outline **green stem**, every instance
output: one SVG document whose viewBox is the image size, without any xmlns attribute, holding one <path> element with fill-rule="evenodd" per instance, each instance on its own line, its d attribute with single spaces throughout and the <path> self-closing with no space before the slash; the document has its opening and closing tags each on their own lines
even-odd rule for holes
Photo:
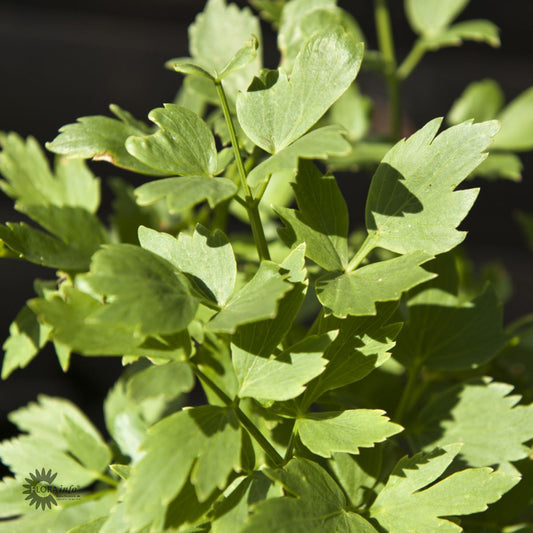
<svg viewBox="0 0 533 533">
<path fill-rule="evenodd" d="M 406 79 L 422 58 L 426 52 L 426 48 L 421 40 L 418 40 L 413 47 L 407 56 L 397 70 L 397 77 L 401 80 Z"/>
<path fill-rule="evenodd" d="M 229 132 L 242 187 L 244 192 L 246 202 L 246 206 L 254 239 L 260 260 L 269 260 L 270 256 L 266 239 L 260 217 L 258 207 L 258 203 L 254 198 L 251 190 L 247 182 L 247 174 L 243 162 L 234 126 L 227 99 L 222 84 L 221 80 L 216 80 L 215 84 Z"/>
<path fill-rule="evenodd" d="M 356 253 L 346 268 L 347 273 L 351 272 L 357 268 L 360 264 L 368 255 L 375 247 L 375 235 L 369 234 Z"/>
<path fill-rule="evenodd" d="M 190 362 L 191 368 L 200 381 L 214 392 L 225 405 L 232 408 L 236 414 L 241 424 L 257 442 L 271 460 L 275 466 L 280 466 L 283 462 L 283 458 L 255 425 L 238 406 L 236 402 L 234 401 L 207 376 L 194 364 Z"/>
<path fill-rule="evenodd" d="M 116 488 L 119 484 L 119 482 L 104 474 L 95 474 L 97 478 L 98 479 L 103 482 Z"/>
<path fill-rule="evenodd" d="M 400 85 L 396 70 L 396 61 L 390 17 L 387 4 L 387 0 L 374 0 L 374 7 L 375 21 L 379 47 L 382 54 L 385 66 L 384 72 L 389 94 L 389 100 L 392 130 L 392 136 L 395 141 L 401 139 L 401 117 L 400 94 Z"/>
<path fill-rule="evenodd" d="M 408 378 L 406 386 L 403 391 L 400 401 L 394 416 L 394 420 L 398 423 L 402 424 L 412 405 L 413 397 L 417 387 L 420 370 L 422 366 L 422 361 L 415 361 L 412 366 L 408 371 Z"/>
</svg>

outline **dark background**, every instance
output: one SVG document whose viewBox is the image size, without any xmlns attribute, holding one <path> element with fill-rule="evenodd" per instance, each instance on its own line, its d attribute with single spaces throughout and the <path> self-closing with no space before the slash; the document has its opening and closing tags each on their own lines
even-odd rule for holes
<svg viewBox="0 0 533 533">
<path fill-rule="evenodd" d="M 69 0 L 0 0 L 0 130 L 35 136 L 42 143 L 53 139 L 59 127 L 85 115 L 108 114 L 108 104 L 116 103 L 143 119 L 152 108 L 172 100 L 179 85 L 179 76 L 164 69 L 162 64 L 171 57 L 187 55 L 187 27 L 204 5 L 203 0 L 152 0 L 148 2 L 129 0 L 95 0 L 85 3 Z M 403 100 L 408 123 L 417 128 L 436 116 L 444 116 L 468 82 L 493 77 L 500 82 L 509 101 L 533 84 L 533 43 L 531 27 L 533 4 L 530 0 L 514 0 L 510 2 L 473 0 L 460 19 L 488 18 L 500 26 L 503 46 L 499 50 L 473 43 L 427 55 L 404 85 Z M 490 258 L 499 257 L 515 282 L 515 293 L 505 312 L 507 321 L 531 310 L 533 260 L 513 219 L 515 209 L 533 212 L 533 157 L 526 153 L 523 158 L 525 169 L 523 183 L 497 182 L 476 182 L 482 189 L 479 199 L 462 228 L 470 231 L 466 247 L 479 265 Z M 74 401 L 102 428 L 102 400 L 121 370 L 119 359 L 73 357 L 71 369 L 66 375 L 61 372 L 53 354 L 47 351 L 38 356 L 26 369 L 16 371 L 7 381 L 0 383 L 0 436 L 13 433 L 13 427 L 5 420 L 8 412 L 31 401 L 40 393 L 67 397 Z M 9 323 L 27 299 L 33 297 L 32 282 L 35 277 L 50 278 L 51 272 L 19 261 L 1 260 L 0 265 L 0 293 L 2 297 L 0 340 L 7 338 Z M 368 178 L 342 175 L 340 181 L 356 223 L 363 211 Z M 403 16 L 403 1 L 390 1 L 399 61 L 408 53 L 414 37 Z M 371 48 L 376 48 L 371 0 L 338 3 L 355 14 L 367 36 Z M 364 92 L 378 99 L 386 95 L 382 80 L 363 72 L 359 79 Z M 265 65 L 272 68 L 278 64 L 275 40 L 268 27 L 264 25 Z M 2 222 L 19 217 L 12 212 L 10 199 L 1 198 Z M 112 166 L 101 163 L 92 167 L 101 178 L 114 174 Z"/>
</svg>

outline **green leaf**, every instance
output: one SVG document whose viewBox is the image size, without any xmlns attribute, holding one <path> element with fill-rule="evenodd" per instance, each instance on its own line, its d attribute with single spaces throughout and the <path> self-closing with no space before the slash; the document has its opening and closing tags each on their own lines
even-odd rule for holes
<svg viewBox="0 0 533 533">
<path fill-rule="evenodd" d="M 344 127 L 347 132 L 348 139 L 352 142 L 362 139 L 369 131 L 371 124 L 371 120 L 372 100 L 368 97 L 361 94 L 357 85 L 353 83 L 344 94 L 333 105 L 330 111 L 330 115 L 331 121 Z"/>
<path fill-rule="evenodd" d="M 533 438 L 533 405 L 517 405 L 521 398 L 519 395 L 509 395 L 514 386 L 503 383 L 492 382 L 487 378 L 464 383 L 453 387 L 438 395 L 422 409 L 414 425 L 414 437 L 418 445 L 426 447 L 442 446 L 454 442 L 463 442 L 459 456 L 471 466 L 490 466 L 523 459 L 530 453 L 524 444 Z"/>
<path fill-rule="evenodd" d="M 240 9 L 233 3 L 226 5 L 226 0 L 209 0 L 203 12 L 198 15 L 189 29 L 189 40 L 190 52 L 196 64 L 218 77 L 225 71 L 224 87 L 230 98 L 234 100 L 239 90 L 245 90 L 253 77 L 261 68 L 261 54 L 257 54 L 244 66 L 243 56 L 250 60 L 250 55 L 242 52 L 244 43 L 250 40 L 251 35 L 256 36 L 259 43 L 261 42 L 261 29 L 258 21 L 248 8 Z M 231 71 L 232 66 L 239 66 L 239 70 Z"/>
<path fill-rule="evenodd" d="M 487 20 L 468 20 L 457 23 L 447 28 L 437 35 L 426 37 L 422 39 L 422 46 L 430 50 L 436 50 L 444 47 L 461 45 L 464 40 L 469 40 L 488 43 L 491 47 L 499 47 L 501 43 L 499 36 L 499 28 L 494 24 Z"/>
<path fill-rule="evenodd" d="M 194 317 L 198 303 L 191 294 L 185 278 L 170 263 L 151 252 L 135 246 L 126 244 L 109 245 L 95 254 L 91 263 L 91 271 L 82 278 L 94 292 L 112 298 L 107 304 L 91 315 L 94 320 L 100 323 L 107 323 L 135 327 L 142 335 L 176 333 L 185 328 Z"/>
<path fill-rule="evenodd" d="M 289 281 L 295 285 L 279 302 L 277 312 L 274 318 L 245 325 L 239 327 L 233 339 L 234 344 L 246 352 L 252 353 L 258 356 L 266 357 L 270 356 L 281 342 L 291 327 L 303 303 L 308 287 L 307 272 L 305 268 L 305 245 L 302 244 L 295 248 L 279 266 L 290 271 Z"/>
<path fill-rule="evenodd" d="M 402 426 L 392 423 L 385 415 L 385 411 L 366 409 L 348 409 L 344 411 L 313 413 L 307 413 L 305 417 L 297 419 L 297 428 L 298 434 L 303 444 L 314 453 L 323 457 L 331 457 L 332 452 L 345 452 L 357 454 L 362 447 L 373 447 L 375 443 L 381 442 L 403 430 Z"/>
<path fill-rule="evenodd" d="M 166 197 L 169 213 L 175 214 L 188 209 L 206 200 L 211 208 L 219 203 L 232 197 L 236 194 L 238 187 L 229 179 L 220 177 L 211 179 L 203 177 L 192 176 L 190 177 L 167 178 L 149 182 L 135 189 L 138 204 L 142 206 L 150 205 Z"/>
<path fill-rule="evenodd" d="M 500 85 L 494 80 L 488 78 L 478 82 L 474 82 L 468 85 L 459 98 L 454 102 L 446 120 L 451 124 L 455 125 L 470 119 L 479 122 L 494 119 L 502 108 L 504 104 L 504 95 Z"/>
<path fill-rule="evenodd" d="M 31 511 L 15 521 L 0 522 L 0 533 L 13 533 L 14 531 L 28 533 L 62 533 L 76 531 L 76 527 L 97 519 L 109 513 L 116 497 L 114 492 L 102 492 L 96 495 L 73 502 L 65 502 L 57 501 L 58 505 L 48 509 L 44 512 Z M 88 531 L 81 529 L 84 533 Z"/>
<path fill-rule="evenodd" d="M 219 79 L 223 79 L 229 75 L 246 67 L 256 59 L 259 42 L 255 35 L 252 36 L 235 54 L 224 67 L 219 74 Z"/>
<path fill-rule="evenodd" d="M 434 484 L 444 472 L 461 449 L 461 444 L 452 444 L 428 453 L 421 452 L 410 458 L 402 458 L 392 472 L 387 482 L 370 509 L 370 514 L 385 530 L 400 533 L 406 533 L 414 531 L 436 531 L 453 533 L 463 531 L 457 524 L 441 517 L 473 514 L 484 511 L 488 504 L 496 501 L 519 481 L 518 477 L 487 468 L 466 469 L 453 474 Z"/>
<path fill-rule="evenodd" d="M 298 204 L 299 211 L 279 207 L 275 210 L 287 227 L 279 231 L 282 239 L 288 244 L 306 242 L 306 256 L 325 269 L 331 271 L 342 271 L 348 262 L 347 234 L 349 225 L 348 210 L 344 199 L 338 187 L 334 176 L 323 176 L 312 162 L 300 159 L 295 183 L 293 187 Z"/>
<path fill-rule="evenodd" d="M 401 328 L 401 324 L 386 324 L 390 317 L 396 308 L 396 304 L 377 304 L 377 312 L 375 316 L 357 317 L 348 317 L 344 319 L 338 319 L 331 316 L 321 323 L 320 332 L 338 330 L 337 336 L 325 351 L 323 357 L 329 361 L 325 371 L 318 378 L 308 385 L 305 398 L 306 404 L 310 404 L 329 390 L 340 388 L 360 380 L 389 359 L 391 350 L 395 344 L 394 340 Z"/>
<path fill-rule="evenodd" d="M 280 267 L 271 261 L 262 261 L 253 278 L 229 299 L 219 312 L 210 320 L 206 327 L 209 331 L 231 333 L 240 325 L 275 317 L 278 306 L 278 301 L 291 289 L 291 285 L 284 280 L 288 276 L 280 274 Z"/>
<path fill-rule="evenodd" d="M 50 233 L 45 233 L 24 223 L 8 223 L 4 226 L 0 225 L 0 239 L 22 259 L 48 267 L 70 271 L 82 271 L 87 270 L 92 256 L 101 245 L 107 241 L 106 231 L 96 216 L 82 208 L 78 207 L 47 205 L 32 205 L 28 206 L 19 206 L 20 210 L 45 228 Z"/>
<path fill-rule="evenodd" d="M 45 467 L 58 474 L 56 483 L 65 486 L 71 485 L 86 486 L 93 482 L 107 467 L 111 458 L 111 452 L 95 428 L 77 407 L 66 400 L 40 395 L 37 403 L 31 403 L 26 407 L 10 413 L 9 418 L 20 430 L 30 433 L 8 441 L 3 441 L 0 445 L 0 456 L 4 464 L 8 466 L 16 476 L 29 476 L 29 473 Z M 41 449 L 47 449 L 47 456 L 43 458 Z"/>
<path fill-rule="evenodd" d="M 122 110 L 118 113 L 117 108 L 111 107 L 111 111 L 118 115 L 120 120 L 100 115 L 83 117 L 79 118 L 76 123 L 66 125 L 59 129 L 60 134 L 51 142 L 46 143 L 46 148 L 55 153 L 64 155 L 70 158 L 90 159 L 109 162 L 116 166 L 144 174 L 157 176 L 168 174 L 147 166 L 127 152 L 125 145 L 126 139 L 132 135 L 141 136 L 147 135 L 150 131 L 147 126 L 137 121 L 126 120 L 126 115 L 121 116 Z"/>
<path fill-rule="evenodd" d="M 164 396 L 165 400 L 170 400 L 175 398 L 184 392 L 188 392 L 193 388 L 195 380 L 191 368 L 184 362 L 170 362 L 160 365 L 152 365 L 134 374 L 127 382 L 126 391 L 129 398 L 134 402 L 141 402 L 146 399 L 160 396 Z"/>
<path fill-rule="evenodd" d="M 251 354 L 232 344 L 232 360 L 239 383 L 239 390 L 238 394 L 241 398 L 250 397 L 263 400 L 284 401 L 297 397 L 305 390 L 305 384 L 323 372 L 327 362 L 322 356 L 323 352 L 331 341 L 328 335 L 309 337 L 285 350 L 277 356 L 265 357 Z"/>
<path fill-rule="evenodd" d="M 521 159 L 513 153 L 507 152 L 498 152 L 494 153 L 490 153 L 486 160 L 477 167 L 472 176 L 481 177 L 488 179 L 495 179 L 502 178 L 517 182 L 521 181 L 523 165 Z"/>
<path fill-rule="evenodd" d="M 160 127 L 153 135 L 143 136 L 130 136 L 126 141 L 126 148 L 130 154 L 146 165 L 157 170 L 161 174 L 174 174 L 188 176 L 213 176 L 217 169 L 217 155 L 214 137 L 210 130 L 203 120 L 195 113 L 186 108 L 173 104 L 165 104 L 163 108 L 154 109 L 148 115 L 150 120 Z"/>
<path fill-rule="evenodd" d="M 281 66 L 289 73 L 292 69 L 296 56 L 304 44 L 318 32 L 327 32 L 332 33 L 342 27 L 356 42 L 366 41 L 357 23 L 348 13 L 337 6 L 335 0 L 291 0 L 283 9 L 278 36 L 278 46 L 282 54 Z"/>
<path fill-rule="evenodd" d="M 236 479 L 230 488 L 234 486 L 234 490 L 226 492 L 223 499 L 216 505 L 212 525 L 212 529 L 213 533 L 233 533 L 240 530 L 245 524 L 248 516 L 248 507 L 264 499 L 282 495 L 282 491 L 280 487 L 276 485 L 261 471 L 254 471 L 249 476 Z"/>
<path fill-rule="evenodd" d="M 501 113 L 498 118 L 501 123 L 501 129 L 495 139 L 491 148 L 498 149 L 518 151 L 528 151 L 533 149 L 533 88 L 530 88 L 513 100 Z"/>
<path fill-rule="evenodd" d="M 441 33 L 464 9 L 468 4 L 470 0 L 449 0 L 445 1 L 437 0 L 405 0 L 405 9 L 408 20 L 413 30 L 419 34 L 429 37 L 432 37 Z"/>
<path fill-rule="evenodd" d="M 214 83 L 215 79 L 212 75 L 203 68 L 195 64 L 194 59 L 187 57 L 183 58 L 174 58 L 165 62 L 165 67 L 176 71 L 183 74 L 188 75 L 204 78 Z"/>
<path fill-rule="evenodd" d="M 287 494 L 285 497 L 268 499 L 258 503 L 249 518 L 247 525 L 241 533 L 301 533 L 334 531 L 340 533 L 377 533 L 374 527 L 362 517 L 346 510 L 347 504 L 344 494 L 340 488 L 325 470 L 318 464 L 303 458 L 291 459 L 284 469 L 264 471 L 270 478 L 282 484 Z"/>
<path fill-rule="evenodd" d="M 47 342 L 50 332 L 50 327 L 42 324 L 38 321 L 36 316 L 29 307 L 25 305 L 17 315 L 15 319 L 11 324 L 9 330 L 9 336 L 4 343 L 3 347 L 5 353 L 2 365 L 2 379 L 6 379 L 16 368 L 25 368 Z"/>
<path fill-rule="evenodd" d="M 510 339 L 503 330 L 501 305 L 493 289 L 489 286 L 485 291 L 471 302 L 463 303 L 448 293 L 441 293 L 429 288 L 418 294 L 412 301 L 408 302 L 409 310 L 408 319 L 398 338 L 394 352 L 394 357 L 405 365 L 411 365 L 415 361 L 421 362 L 429 368 L 442 371 L 456 371 L 477 368 L 494 358 L 505 346 Z"/>
<path fill-rule="evenodd" d="M 237 271 L 237 267 L 232 248 L 227 238 L 222 232 L 217 230 L 212 234 L 201 225 L 197 225 L 192 236 L 180 233 L 177 239 L 168 234 L 159 232 L 143 227 L 139 227 L 139 239 L 141 246 L 167 260 L 188 276 L 195 289 L 206 299 L 221 306 L 226 304 L 234 291 Z"/>
<path fill-rule="evenodd" d="M 233 411 L 220 407 L 207 405 L 178 412 L 164 419 L 152 427 L 143 444 L 144 455 L 133 467 L 124 498 L 125 514 L 132 531 L 139 531 L 142 527 L 160 519 L 167 506 L 179 493 L 190 475 L 200 501 L 204 501 L 216 488 L 225 488 L 229 474 L 240 466 L 240 450 L 241 436 L 238 422 Z M 144 502 L 141 507 L 139 501 Z"/>
<path fill-rule="evenodd" d="M 490 145 L 492 138 L 498 131 L 498 123 L 494 121 L 477 124 L 466 122 L 450 128 L 435 137 L 442 119 L 435 119 L 409 138 L 396 144 L 387 154 L 375 173 L 371 184 L 366 207 L 366 224 L 372 244 L 399 253 L 405 253 L 422 250 L 431 254 L 444 253 L 464 240 L 465 233 L 455 230 L 472 206 L 478 193 L 476 189 L 453 191 L 487 156 L 482 152 Z"/>
<path fill-rule="evenodd" d="M 364 266 L 352 272 L 341 274 L 327 274 L 318 279 L 316 285 L 317 296 L 324 307 L 336 316 L 342 318 L 348 315 L 376 315 L 376 302 L 394 301 L 399 299 L 404 292 L 417 285 L 435 277 L 436 275 L 423 269 L 419 266 L 433 258 L 425 252 L 412 252 L 396 258 Z"/>
<path fill-rule="evenodd" d="M 69 160 L 65 158 L 57 158 L 53 175 L 47 160 L 39 144 L 31 136 L 25 141 L 15 133 L 9 133 L 0 143 L 2 150 L 0 154 L 0 170 L 6 181 L 0 181 L 0 186 L 5 193 L 17 201 L 18 205 L 49 205 L 79 207 L 93 213 L 97 210 L 100 203 L 100 186 L 98 181 L 82 160 Z"/>
<path fill-rule="evenodd" d="M 299 159 L 328 159 L 329 155 L 341 156 L 346 154 L 350 151 L 350 146 L 343 135 L 344 131 L 339 127 L 334 125 L 330 125 L 313 130 L 306 134 L 286 148 L 268 158 L 253 169 L 248 176 L 248 181 L 250 185 L 257 185 L 270 174 L 272 174 L 282 171 L 289 171 L 296 172 L 299 165 Z"/>
<path fill-rule="evenodd" d="M 268 88 L 241 93 L 237 100 L 237 115 L 242 128 L 251 140 L 269 153 L 277 153 L 299 138 L 311 128 L 352 83 L 359 69 L 363 53 L 363 45 L 354 43 L 343 31 L 338 31 L 318 34 L 306 43 L 297 57 L 290 81 L 285 72 L 279 71 L 276 83 Z M 331 64 L 331 56 L 336 58 L 335 64 Z"/>
<path fill-rule="evenodd" d="M 25 489 L 23 486 L 25 483 L 22 479 L 16 480 L 14 478 L 5 476 L 0 483 L 0 517 L 4 519 L 7 518 L 19 516 L 28 512 L 29 502 L 25 500 L 25 496 L 23 493 Z"/>
<path fill-rule="evenodd" d="M 91 317 L 103 308 L 103 304 L 91 296 L 72 287 L 62 287 L 61 292 L 46 298 L 31 299 L 28 304 L 31 310 L 37 315 L 38 319 L 52 329 L 51 337 L 56 341 L 68 346 L 74 351 L 87 355 L 122 355 L 131 351 L 143 341 L 142 337 L 136 336 L 132 327 L 110 323 L 91 321 Z"/>
</svg>

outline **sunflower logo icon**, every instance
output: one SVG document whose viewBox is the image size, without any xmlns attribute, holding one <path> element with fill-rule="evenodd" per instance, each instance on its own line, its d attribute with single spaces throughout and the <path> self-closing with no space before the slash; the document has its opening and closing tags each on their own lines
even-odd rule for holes
<svg viewBox="0 0 533 533">
<path fill-rule="evenodd" d="M 45 471 L 43 467 L 40 472 L 37 468 L 34 473 L 30 473 L 28 478 L 25 478 L 26 484 L 22 484 L 24 489 L 23 494 L 27 494 L 25 500 L 29 500 L 29 506 L 34 505 L 37 510 L 41 507 L 43 512 L 47 506 L 49 510 L 54 505 L 58 505 L 53 493 L 54 490 L 53 483 L 58 473 L 52 473 L 52 470 Z"/>
</svg>

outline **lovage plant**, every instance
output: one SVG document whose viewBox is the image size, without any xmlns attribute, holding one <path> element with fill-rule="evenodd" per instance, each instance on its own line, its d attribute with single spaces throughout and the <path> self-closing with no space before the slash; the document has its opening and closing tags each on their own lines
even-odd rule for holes
<svg viewBox="0 0 533 533">
<path fill-rule="evenodd" d="M 1 188 L 30 221 L 0 226 L 3 255 L 50 267 L 50 279 L 35 281 L 35 295 L 16 316 L 5 344 L 2 378 L 27 365 L 50 342 L 65 372 L 72 356 L 121 356 L 125 370 L 103 404 L 108 435 L 103 437 L 77 407 L 67 400 L 45 396 L 9 415 L 22 434 L 0 444 L 0 458 L 13 474 L 0 484 L 0 532 L 102 533 L 159 532 L 269 533 L 274 532 L 530 532 L 533 514 L 532 492 L 533 386 L 531 367 L 533 329 L 526 319 L 503 328 L 499 285 L 475 281 L 457 248 L 466 236 L 459 228 L 479 194 L 466 180 L 473 175 L 517 179 L 522 168 L 516 152 L 533 149 L 531 90 L 504 107 L 501 89 L 492 79 L 474 83 L 458 98 L 446 121 L 436 118 L 401 140 L 400 86 L 426 52 L 472 39 L 498 46 L 498 28 L 486 20 L 452 23 L 469 0 L 405 0 L 406 15 L 418 38 L 404 62 L 397 65 L 386 0 L 374 0 L 379 50 L 368 50 L 359 24 L 333 0 L 255 0 L 250 3 L 277 29 L 281 63 L 277 70 L 263 68 L 260 23 L 250 9 L 210 0 L 190 28 L 190 57 L 169 60 L 167 66 L 185 77 L 176 101 L 154 109 L 144 123 L 114 104 L 110 116 L 88 116 L 66 126 L 46 148 L 57 155 L 53 169 L 35 139 L 1 134 Z M 371 104 L 354 83 L 361 67 L 381 71 L 390 93 L 391 135 L 377 136 L 370 128 Z M 347 206 L 332 170 L 363 169 L 372 177 L 366 203 L 365 226 L 351 233 Z M 150 177 L 137 189 L 116 178 L 111 185 L 117 197 L 110 220 L 99 219 L 100 183 L 85 162 L 88 158 Z"/>
</svg>

